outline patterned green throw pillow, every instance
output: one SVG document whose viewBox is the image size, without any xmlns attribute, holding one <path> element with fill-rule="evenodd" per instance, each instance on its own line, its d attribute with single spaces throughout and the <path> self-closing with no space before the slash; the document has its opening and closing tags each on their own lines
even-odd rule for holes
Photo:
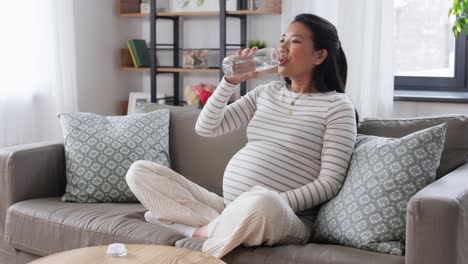
<svg viewBox="0 0 468 264">
<path fill-rule="evenodd" d="M 407 205 L 411 197 L 427 185 L 434 181 L 445 140 L 446 123 L 422 130 L 398 139 L 362 135 L 358 135 L 355 147 L 346 179 L 338 195 L 332 200 L 321 207 L 317 217 L 313 241 L 321 243 L 328 243 L 339 244 L 367 250 L 399 255 L 404 255 Z"/>
<path fill-rule="evenodd" d="M 125 180 L 126 173 L 132 163 L 138 160 L 146 160 L 158 163 L 170 167 L 169 150 L 169 122 L 170 112 L 167 108 L 153 112 L 123 116 L 116 116 L 106 117 L 91 113 L 63 113 L 59 116 L 65 139 L 64 143 L 65 151 L 67 184 L 65 196 L 61 197 L 63 201 L 88 203 L 103 202 L 137 202 L 136 198 L 130 190 Z"/>
</svg>

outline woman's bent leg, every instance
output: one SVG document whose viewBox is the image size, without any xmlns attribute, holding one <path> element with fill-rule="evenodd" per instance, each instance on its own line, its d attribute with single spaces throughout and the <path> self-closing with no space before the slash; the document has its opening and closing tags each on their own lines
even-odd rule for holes
<svg viewBox="0 0 468 264">
<path fill-rule="evenodd" d="M 307 242 L 310 236 L 310 232 L 307 227 L 296 215 L 286 202 L 275 192 L 261 188 L 254 188 L 256 189 L 242 194 L 225 208 L 221 215 L 208 225 L 208 237 L 203 246 L 203 252 L 209 253 L 220 258 L 241 244 L 248 246 L 270 245 L 281 244 L 302 244 Z"/>
<path fill-rule="evenodd" d="M 205 189 L 194 183 L 167 167 L 148 161 L 138 161 L 133 163 L 126 175 L 126 180 L 131 190 L 141 203 L 159 220 L 165 222 L 171 222 L 199 227 L 206 225 L 215 219 L 224 210 L 224 203 L 223 198 Z"/>
</svg>

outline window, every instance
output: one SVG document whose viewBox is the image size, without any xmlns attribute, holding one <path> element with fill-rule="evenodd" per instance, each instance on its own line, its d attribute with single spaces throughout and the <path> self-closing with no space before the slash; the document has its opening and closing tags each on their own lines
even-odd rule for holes
<svg viewBox="0 0 468 264">
<path fill-rule="evenodd" d="M 395 19 L 394 34 L 395 45 L 393 57 L 394 63 L 395 89 L 400 90 L 450 91 L 467 91 L 466 85 L 466 69 L 467 53 L 466 36 L 461 33 L 456 41 L 452 32 L 453 18 L 448 18 L 448 13 L 453 1 L 441 0 L 394 0 L 394 15 Z"/>
</svg>

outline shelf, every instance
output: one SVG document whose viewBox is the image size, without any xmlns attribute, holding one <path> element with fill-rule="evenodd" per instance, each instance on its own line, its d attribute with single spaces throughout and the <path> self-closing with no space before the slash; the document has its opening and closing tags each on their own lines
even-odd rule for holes
<svg viewBox="0 0 468 264">
<path fill-rule="evenodd" d="M 181 72 L 181 73 L 185 72 L 202 73 L 219 73 L 220 69 L 213 69 L 209 68 L 207 69 L 203 69 L 179 68 L 172 68 L 158 67 L 157 70 L 159 72 Z"/>
<path fill-rule="evenodd" d="M 144 18 L 148 17 L 149 14 L 141 13 L 121 13 L 118 15 L 124 17 L 128 17 L 143 18 L 144 16 Z"/>
<path fill-rule="evenodd" d="M 129 52 L 127 48 L 121 48 L 119 54 L 119 61 L 120 69 L 123 71 L 132 71 L 149 72 L 150 68 L 149 67 L 139 68 L 135 68 Z M 184 68 L 162 67 L 157 67 L 157 71 L 160 72 L 182 72 L 180 73 L 186 72 L 191 73 L 189 72 L 196 73 L 219 73 L 220 68 L 193 68 L 195 69 L 189 68 Z"/>
<path fill-rule="evenodd" d="M 227 14 L 230 15 L 270 15 L 281 14 L 281 10 L 277 11 L 279 10 L 238 10 L 236 11 L 227 11 Z"/>
<path fill-rule="evenodd" d="M 189 16 L 219 16 L 219 12 L 217 11 L 208 11 L 206 12 L 160 12 L 156 13 L 157 16 L 166 17 Z M 265 10 L 238 10 L 236 11 L 227 11 L 228 16 L 229 15 L 270 15 L 281 14 L 281 12 Z M 150 15 L 148 14 L 134 13 L 130 14 L 120 14 L 121 16 L 132 17 L 146 17 Z"/>
<path fill-rule="evenodd" d="M 134 71 L 145 72 L 149 72 L 150 70 L 151 69 L 147 67 L 143 68 L 127 67 L 121 67 L 121 69 L 120 67 L 121 71 Z"/>
<path fill-rule="evenodd" d="M 156 13 L 157 16 L 164 17 L 174 17 L 183 16 L 187 17 L 204 16 L 219 16 L 219 11 L 206 11 L 204 12 L 160 12 Z M 238 10 L 234 11 L 227 11 L 227 15 L 272 15 L 278 14 L 282 13 L 277 11 L 271 10 Z M 126 17 L 136 17 L 145 18 L 149 16 L 149 14 L 141 13 L 119 13 L 119 16 Z"/>
<path fill-rule="evenodd" d="M 158 16 L 172 17 L 181 16 L 219 16 L 220 12 L 218 11 L 207 11 L 205 12 L 159 12 L 155 14 Z M 226 13 L 229 15 L 261 15 L 276 14 L 280 14 L 281 12 L 282 11 L 274 10 L 238 10 L 234 11 L 227 11 Z"/>
<path fill-rule="evenodd" d="M 175 68 L 163 67 L 159 67 L 158 66 L 157 71 L 162 73 L 163 72 L 172 73 L 170 72 L 190 73 L 219 73 L 219 69 L 201 69 L 181 68 Z M 122 72 L 123 71 L 132 71 L 149 72 L 150 68 L 147 67 L 143 68 L 125 67 L 121 67 Z"/>
<path fill-rule="evenodd" d="M 184 68 L 179 68 L 161 67 L 157 67 L 157 72 L 162 73 L 170 73 L 174 72 L 185 73 L 219 73 L 220 69 L 215 68 L 201 69 L 203 68 L 198 69 Z M 126 67 L 121 67 L 121 71 L 132 71 L 149 72 L 151 68 L 147 67 L 142 68 Z M 276 70 L 276 69 L 272 70 L 268 70 L 260 72 L 263 74 L 272 74 L 276 75 L 278 74 Z"/>
<path fill-rule="evenodd" d="M 216 11 L 200 11 L 198 12 L 157 12 L 156 15 L 157 16 L 171 17 L 184 16 L 218 16 L 220 12 Z"/>
</svg>

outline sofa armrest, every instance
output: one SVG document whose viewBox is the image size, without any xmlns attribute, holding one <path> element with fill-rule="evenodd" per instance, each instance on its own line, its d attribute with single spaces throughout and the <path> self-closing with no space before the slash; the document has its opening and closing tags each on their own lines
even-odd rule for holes
<svg viewBox="0 0 468 264">
<path fill-rule="evenodd" d="M 457 264 L 468 263 L 468 163 L 455 170 L 421 190 L 409 201 L 407 210 L 406 243 L 406 264 L 435 264 L 446 263 Z"/>
<path fill-rule="evenodd" d="M 6 213 L 9 206 L 17 202 L 29 199 L 47 197 L 54 197 L 63 195 L 66 183 L 65 170 L 65 158 L 63 142 L 41 142 L 43 143 L 30 144 L 4 148 L 0 148 L 0 238 L 3 237 Z"/>
</svg>

